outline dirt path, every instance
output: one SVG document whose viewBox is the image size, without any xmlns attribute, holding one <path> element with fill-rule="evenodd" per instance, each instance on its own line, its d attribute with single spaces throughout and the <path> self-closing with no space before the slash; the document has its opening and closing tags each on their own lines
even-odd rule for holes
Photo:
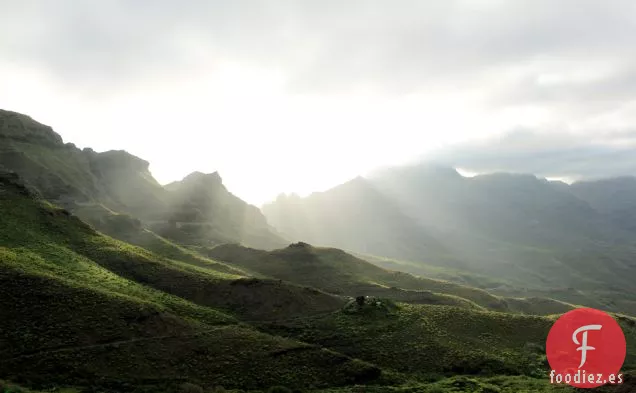
<svg viewBox="0 0 636 393">
<path fill-rule="evenodd" d="M 205 335 L 222 329 L 228 327 L 225 325 L 195 333 L 186 335 L 169 335 L 150 337 L 138 338 L 134 339 L 113 341 L 104 343 L 87 345 L 57 348 L 31 352 L 19 355 L 9 358 L 0 358 L 0 362 L 4 362 L 50 354 L 66 352 L 71 352 L 79 350 L 91 349 L 103 347 L 110 347 L 108 346 L 116 347 L 120 345 L 127 345 L 142 342 L 158 341 L 168 339 L 187 339 Z"/>
<path fill-rule="evenodd" d="M 5 362 L 51 354 L 106 347 L 116 347 L 120 345 L 128 345 L 141 342 L 147 342 L 164 340 L 169 339 L 187 339 L 206 335 L 228 327 L 228 325 L 224 325 L 208 329 L 195 333 L 184 335 L 169 335 L 150 337 L 138 338 L 127 340 L 120 340 L 97 344 L 78 346 L 55 348 L 25 353 L 9 358 L 4 358 L 0 357 L 0 363 Z M 341 310 L 337 310 L 310 316 L 296 317 L 287 319 L 265 320 L 254 320 L 248 321 L 244 320 L 239 324 L 234 326 L 246 325 L 246 327 L 250 327 L 257 328 L 250 324 L 263 324 L 282 323 L 313 319 L 326 317 L 335 314 Z"/>
</svg>

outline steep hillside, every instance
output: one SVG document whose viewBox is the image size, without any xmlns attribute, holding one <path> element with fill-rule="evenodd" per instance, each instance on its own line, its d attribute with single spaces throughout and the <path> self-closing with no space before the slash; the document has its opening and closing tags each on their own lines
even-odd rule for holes
<svg viewBox="0 0 636 393">
<path fill-rule="evenodd" d="M 361 176 L 326 192 L 315 193 L 306 198 L 282 195 L 273 203 L 264 205 L 262 209 L 269 222 L 291 240 L 342 248 L 375 255 L 399 256 L 408 259 L 417 259 L 424 255 L 443 255 L 448 251 L 440 241 L 429 234 L 401 209 L 399 205 L 382 193 L 371 183 Z"/>
<path fill-rule="evenodd" d="M 109 231 L 113 235 L 120 233 L 109 230 L 113 213 L 124 213 L 142 221 L 138 225 L 151 226 L 173 240 L 186 243 L 217 244 L 229 241 L 240 242 L 256 247 L 273 248 L 282 246 L 284 242 L 268 225 L 256 207 L 247 204 L 227 191 L 217 174 L 208 175 L 194 174 L 168 187 L 173 193 L 161 186 L 153 177 L 149 170 L 149 163 L 124 151 L 110 151 L 98 153 L 89 148 L 81 150 L 71 143 L 64 143 L 61 137 L 48 126 L 43 125 L 22 114 L 0 110 L 0 168 L 14 171 L 39 191 L 44 198 L 75 213 L 101 230 Z M 204 180 L 214 178 L 212 182 Z"/>
<path fill-rule="evenodd" d="M 219 173 L 205 174 L 196 172 L 186 176 L 183 180 L 169 184 L 165 187 L 171 210 L 166 215 L 169 222 L 152 226 L 158 233 L 181 242 L 191 244 L 215 244 L 227 242 L 239 242 L 260 248 L 273 248 L 282 246 L 286 243 L 280 236 L 276 235 L 258 208 L 248 204 L 232 194 L 224 187 Z"/>
<path fill-rule="evenodd" d="M 165 192 L 161 185 L 154 179 L 149 170 L 149 162 L 145 161 L 124 151 L 109 151 L 101 153 L 97 153 L 90 149 L 84 149 L 84 153 L 89 159 L 90 170 L 96 176 L 100 184 L 113 200 L 120 202 L 121 207 L 115 206 L 117 211 L 125 212 L 144 219 L 159 218 L 168 207 Z"/>
<path fill-rule="evenodd" d="M 0 332 L 0 378 L 36 385 L 56 383 L 128 390 L 133 386 L 169 386 L 189 382 L 211 387 L 218 385 L 229 387 L 254 388 L 285 384 L 291 387 L 332 386 L 372 380 L 380 374 L 379 369 L 336 353 L 292 340 L 279 338 L 258 332 L 236 320 L 266 320 L 316 315 L 336 311 L 345 303 L 342 299 L 314 290 L 274 281 L 245 278 L 222 271 L 230 268 L 219 263 L 202 268 L 176 260 L 171 260 L 101 235 L 76 217 L 39 199 L 13 175 L 3 174 L 0 179 L 0 292 L 3 323 Z"/>
<path fill-rule="evenodd" d="M 250 317 L 268 316 L 275 319 L 279 315 L 293 316 L 298 313 L 322 312 L 337 309 L 343 301 L 311 289 L 281 284 L 277 281 L 263 280 L 241 277 L 240 271 L 218 262 L 202 259 L 197 263 L 177 255 L 177 259 L 171 259 L 102 235 L 66 211 L 46 206 L 46 202 L 37 202 L 22 195 L 20 186 L 12 176 L 0 176 L 4 188 L 0 202 L 3 213 L 2 244 L 18 256 L 31 256 L 45 265 L 47 269 L 57 269 L 51 264 L 50 256 L 79 262 L 68 266 L 64 274 L 76 273 L 80 276 L 87 274 L 84 270 L 75 270 L 82 261 L 89 260 L 120 276 L 175 295 L 205 306 L 221 308 Z"/>
<path fill-rule="evenodd" d="M 23 178 L 39 190 L 44 198 L 71 207 L 76 203 L 87 203 L 99 201 L 116 210 L 136 214 L 143 218 L 143 213 L 150 213 L 149 209 L 160 210 L 162 206 L 161 195 L 162 188 L 152 177 L 148 169 L 149 163 L 122 151 L 112 151 L 98 154 L 90 149 L 80 150 L 71 143 L 63 143 L 62 138 L 48 126 L 43 125 L 24 115 L 8 111 L 0 110 L 0 138 L 3 142 L 0 146 L 0 165 L 6 169 L 16 171 Z"/>
<path fill-rule="evenodd" d="M 113 239 L 98 232 L 67 211 L 38 198 L 14 173 L 0 175 L 0 286 L 2 325 L 0 332 L 0 378 L 31 387 L 76 386 L 89 391 L 199 391 L 220 386 L 259 391 L 279 384 L 296 389 L 317 390 L 358 385 L 375 385 L 388 392 L 389 386 L 421 389 L 433 378 L 437 385 L 451 392 L 457 382 L 466 386 L 524 386 L 542 381 L 545 372 L 541 347 L 552 319 L 481 311 L 464 300 L 450 306 L 395 303 L 374 296 L 366 297 L 362 305 L 321 291 L 271 279 L 243 277 L 241 272 L 259 267 L 254 259 L 236 267 L 203 258 L 196 263 L 169 258 Z M 335 249 L 316 249 L 304 244 L 267 253 L 273 270 L 296 263 L 298 275 L 313 276 L 305 269 L 318 268 L 312 280 L 333 279 L 337 286 L 355 285 L 358 276 L 381 287 L 393 284 L 412 289 L 437 283 L 438 289 L 461 290 L 467 296 L 490 298 L 486 292 L 383 270 Z M 628 353 L 634 352 L 634 320 L 621 317 L 630 347 Z M 482 374 L 479 380 L 441 379 L 448 374 Z M 261 251 L 238 248 L 247 254 Z M 634 359 L 629 356 L 627 367 L 633 367 Z"/>
</svg>

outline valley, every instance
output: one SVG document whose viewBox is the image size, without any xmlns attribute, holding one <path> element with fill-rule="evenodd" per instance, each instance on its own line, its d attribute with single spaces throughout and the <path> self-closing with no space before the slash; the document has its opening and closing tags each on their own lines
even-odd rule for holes
<svg viewBox="0 0 636 393">
<path fill-rule="evenodd" d="M 583 305 L 608 311 L 617 319 L 627 338 L 626 385 L 602 387 L 596 391 L 625 392 L 633 390 L 636 365 L 636 244 L 627 218 L 631 203 L 616 204 L 617 194 L 600 192 L 606 183 L 555 185 L 531 175 L 495 175 L 466 179 L 451 169 L 426 167 L 403 168 L 368 179 L 360 177 L 333 189 L 304 198 L 286 195 L 260 209 L 239 199 L 225 187 L 219 174 L 192 173 L 180 181 L 162 186 L 151 175 L 148 162 L 120 150 L 100 153 L 65 143 L 53 129 L 17 112 L 0 112 L 0 387 L 25 392 L 351 392 L 575 392 L 573 388 L 549 385 L 544 341 L 557 316 Z"/>
</svg>

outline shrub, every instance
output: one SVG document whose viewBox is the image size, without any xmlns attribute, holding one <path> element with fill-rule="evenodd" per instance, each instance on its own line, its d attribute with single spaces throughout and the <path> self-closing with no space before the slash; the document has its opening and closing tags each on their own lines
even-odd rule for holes
<svg viewBox="0 0 636 393">
<path fill-rule="evenodd" d="M 272 386 L 274 387 L 270 387 L 267 391 L 267 393 L 293 393 L 291 392 L 293 391 L 288 388 L 283 386 Z"/>
<path fill-rule="evenodd" d="M 185 382 L 179 386 L 179 393 L 204 393 L 204 392 L 203 388 L 195 384 L 187 382 Z"/>
</svg>

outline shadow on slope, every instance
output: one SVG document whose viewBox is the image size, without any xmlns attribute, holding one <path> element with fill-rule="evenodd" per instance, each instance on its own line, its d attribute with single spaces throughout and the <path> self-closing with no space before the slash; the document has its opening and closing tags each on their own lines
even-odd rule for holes
<svg viewBox="0 0 636 393">
<path fill-rule="evenodd" d="M 222 245 L 214 248 L 203 248 L 198 251 L 211 257 L 228 263 L 241 269 L 259 274 L 321 289 L 330 293 L 352 296 L 364 295 L 389 298 L 398 301 L 413 303 L 451 305 L 479 309 L 484 308 L 499 311 L 506 311 L 536 314 L 549 314 L 568 311 L 574 306 L 550 299 L 526 299 L 502 298 L 491 294 L 484 290 L 450 282 L 419 277 L 406 273 L 387 270 L 338 249 L 316 247 L 300 242 L 288 247 L 270 252 L 252 249 L 233 244 Z"/>
<path fill-rule="evenodd" d="M 49 261 L 54 257 L 68 261 L 87 259 L 122 277 L 192 301 L 200 305 L 221 308 L 247 318 L 260 318 L 266 316 L 271 318 L 286 317 L 332 311 L 342 306 L 342 299 L 308 288 L 303 288 L 272 280 L 258 280 L 216 270 L 214 263 L 203 267 L 162 257 L 144 249 L 121 242 L 95 232 L 92 228 L 67 212 L 21 194 L 26 191 L 16 184 L 16 177 L 10 181 L 5 177 L 6 182 L 0 183 L 3 192 L 0 201 L 0 210 L 3 215 L 1 236 L 3 244 L 21 253 L 25 250 Z M 218 264 L 221 268 L 228 269 L 224 264 Z"/>
<path fill-rule="evenodd" d="M 489 375 L 522 375 L 544 379 L 550 370 L 545 358 L 545 344 L 548 333 L 557 316 L 535 316 L 465 309 L 461 310 L 456 307 L 406 304 L 398 304 L 397 309 L 387 313 L 346 312 L 294 322 L 273 323 L 263 324 L 262 330 L 272 333 L 290 336 L 308 342 L 317 344 L 354 357 L 366 360 L 386 369 L 409 374 L 416 378 L 427 379 L 432 374 L 449 376 L 458 374 Z M 624 370 L 634 369 L 636 365 L 636 320 L 622 316 L 615 316 L 624 330 L 628 347 Z"/>
<path fill-rule="evenodd" d="M 376 367 L 315 346 L 258 332 L 246 325 L 237 323 L 233 315 L 249 318 L 307 316 L 339 309 L 343 300 L 315 290 L 272 281 L 240 277 L 162 258 L 150 252 L 101 235 L 76 217 L 37 198 L 12 175 L 3 174 L 0 178 L 0 282 L 0 313 L 4 321 L 0 332 L 0 377 L 33 386 L 59 383 L 125 391 L 144 386 L 166 386 L 173 391 L 176 384 L 188 381 L 207 387 L 219 385 L 238 388 L 256 388 L 283 384 L 298 388 L 334 386 L 372 381 L 380 376 L 380 370 Z"/>
</svg>

